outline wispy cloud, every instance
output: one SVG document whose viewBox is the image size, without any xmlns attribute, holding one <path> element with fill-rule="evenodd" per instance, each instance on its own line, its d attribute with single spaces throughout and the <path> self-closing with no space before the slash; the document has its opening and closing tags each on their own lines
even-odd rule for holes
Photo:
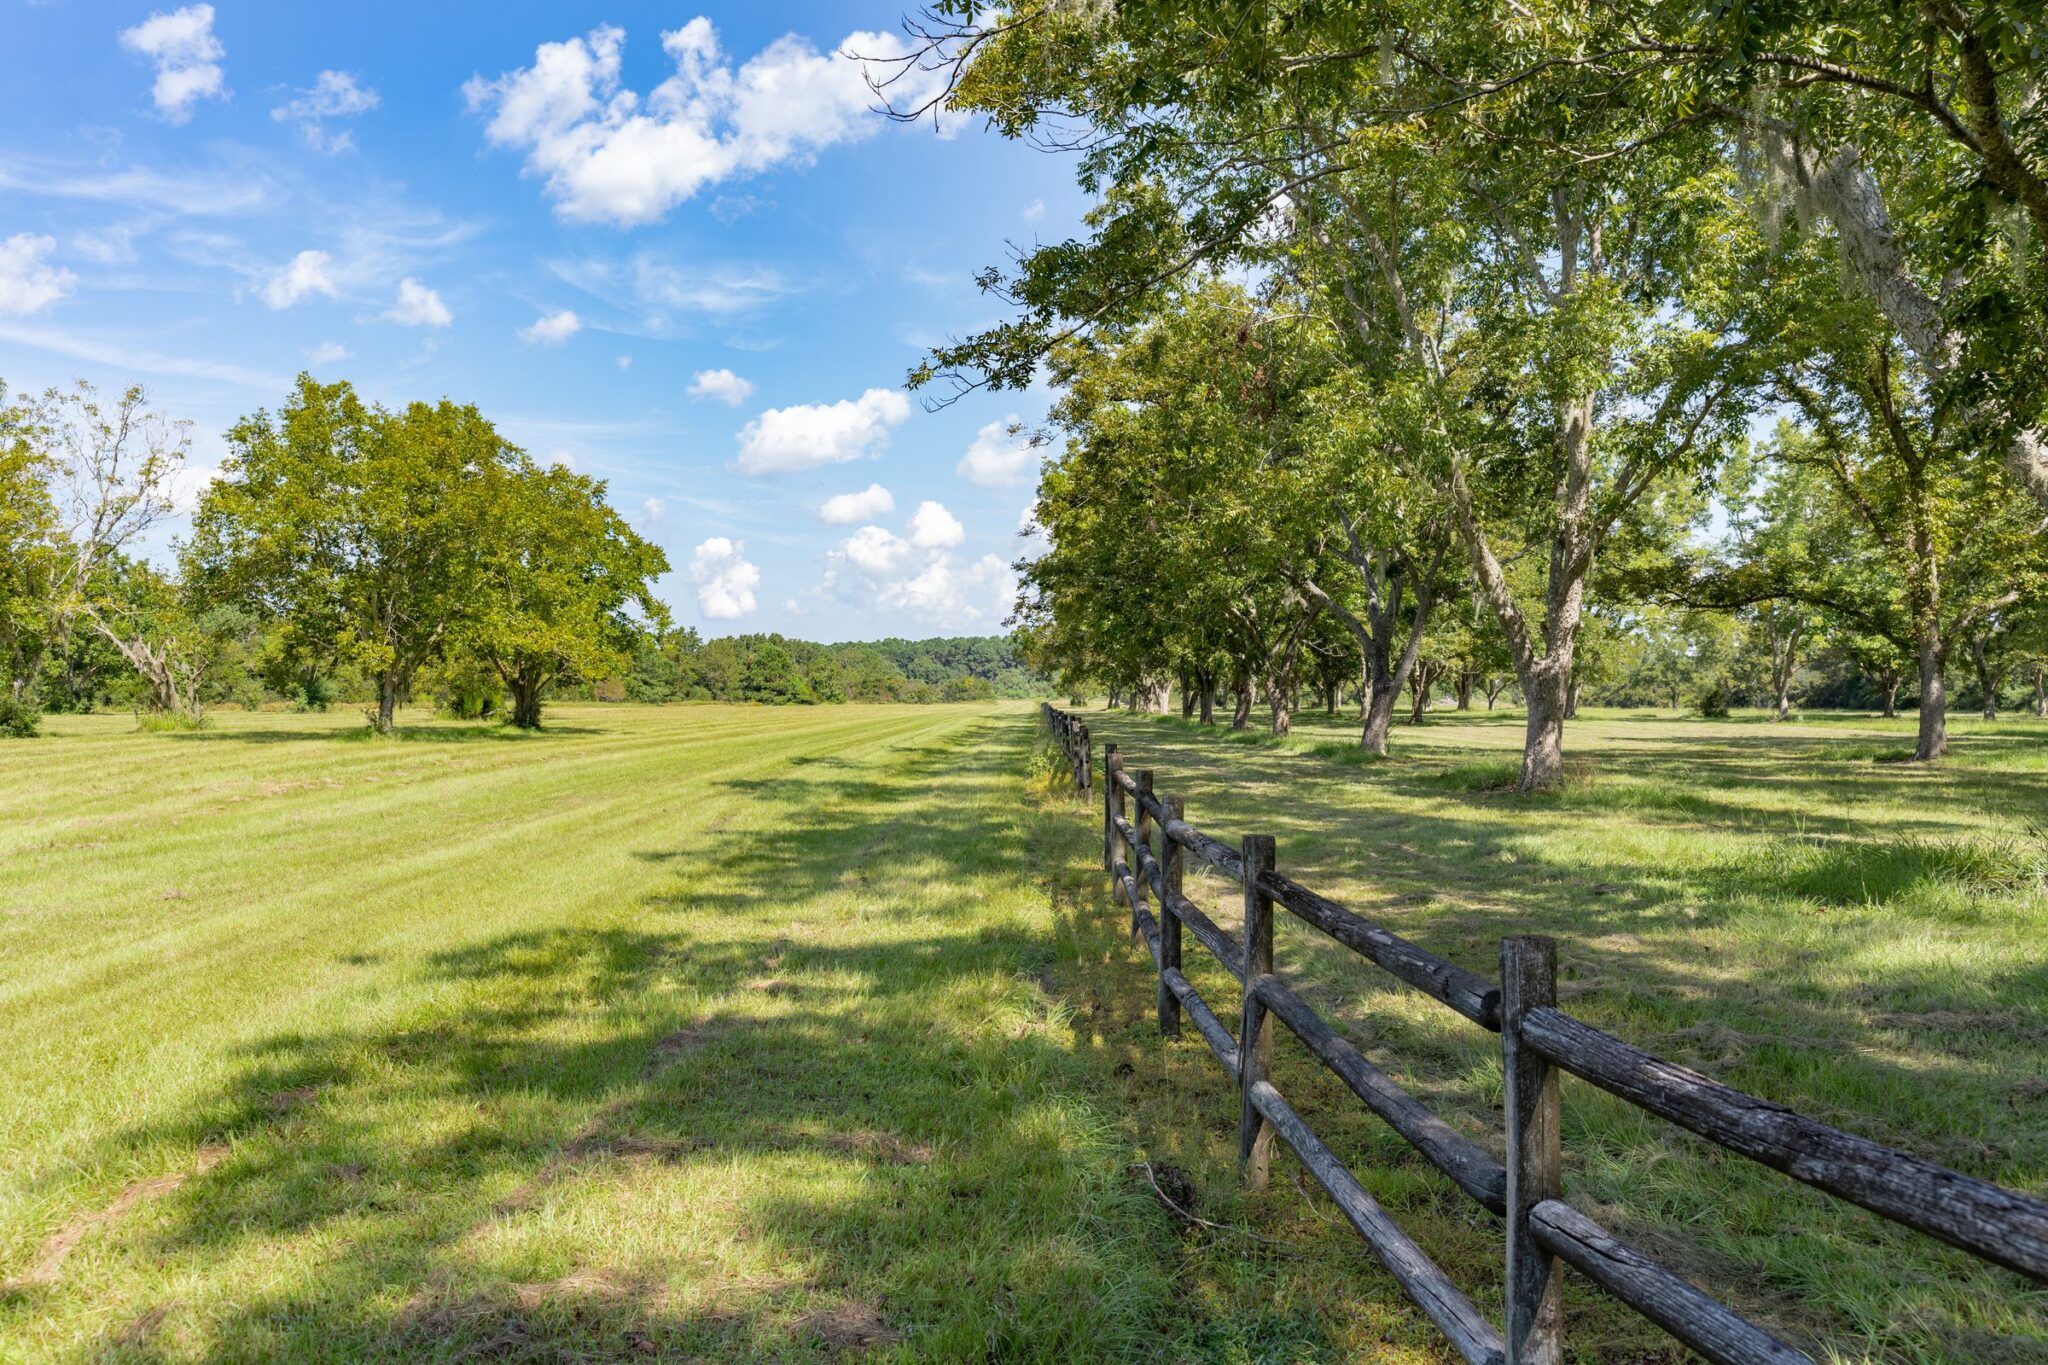
<svg viewBox="0 0 2048 1365">
<path fill-rule="evenodd" d="M 640 328 L 655 337 L 672 336 L 686 318 L 693 316 L 732 316 L 759 309 L 801 292 L 803 287 L 769 264 L 742 261 L 706 264 L 682 263 L 654 251 L 643 251 L 624 258 L 589 257 L 551 262 L 549 267 L 558 278 L 607 303 L 624 317 L 640 319 Z"/>
<path fill-rule="evenodd" d="M 240 386 L 275 396 L 290 386 L 289 376 L 262 372 L 234 364 L 165 353 L 119 341 L 102 340 L 73 333 L 0 323 L 0 340 L 129 373 L 167 377 L 200 379 Z"/>
</svg>

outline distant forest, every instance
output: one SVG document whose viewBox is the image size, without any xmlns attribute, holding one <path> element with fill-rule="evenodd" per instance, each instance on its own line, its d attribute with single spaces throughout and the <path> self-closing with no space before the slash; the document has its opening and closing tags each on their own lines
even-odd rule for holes
<svg viewBox="0 0 2048 1365">
<path fill-rule="evenodd" d="M 773 634 L 752 634 L 701 641 L 694 630 L 682 629 L 659 639 L 644 634 L 626 676 L 592 685 L 595 699 L 644 701 L 705 700 L 777 703 L 932 702 L 1039 696 L 1051 691 L 1051 679 L 1026 666 L 1007 637 L 957 637 L 823 645 Z"/>
</svg>

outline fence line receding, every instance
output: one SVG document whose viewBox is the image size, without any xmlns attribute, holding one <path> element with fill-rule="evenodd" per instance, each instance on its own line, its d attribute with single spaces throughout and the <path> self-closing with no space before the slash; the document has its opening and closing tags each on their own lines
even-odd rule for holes
<svg viewBox="0 0 2048 1365">
<path fill-rule="evenodd" d="M 1151 769 L 1130 770 L 1112 742 L 1103 748 L 1100 788 L 1104 869 L 1156 964 L 1160 1032 L 1175 1037 L 1186 1017 L 1240 1093 L 1239 1168 L 1249 1186 L 1263 1188 L 1274 1138 L 1294 1152 L 1401 1287 L 1472 1365 L 1555 1365 L 1562 1359 L 1561 1266 L 1570 1266 L 1694 1351 L 1722 1365 L 1813 1365 L 1809 1359 L 1563 1202 L 1559 1080 L 1566 1072 L 1724 1148 L 1995 1264 L 2048 1284 L 2048 1204 L 1829 1126 L 1643 1051 L 1557 1008 L 1555 941 L 1535 936 L 1502 939 L 1498 980 L 1446 961 L 1280 873 L 1274 839 L 1250 834 L 1235 849 L 1189 824 L 1181 797 L 1160 795 Z M 1479 1026 L 1502 1035 L 1505 1163 L 1448 1124 L 1364 1056 L 1274 973 L 1272 927 L 1278 906 Z M 1469 1197 L 1505 1221 L 1504 1325 L 1497 1329 L 1410 1238 L 1275 1087 L 1268 1074 L 1275 1018 L 1381 1119 Z M 1243 939 L 1234 937 L 1182 894 L 1184 870 L 1190 856 L 1244 889 Z M 1234 1034 L 1181 970 L 1183 931 L 1192 935 L 1241 986 Z M 1083 795 L 1097 789 L 1086 722 L 1047 703 L 1043 719 Z"/>
</svg>

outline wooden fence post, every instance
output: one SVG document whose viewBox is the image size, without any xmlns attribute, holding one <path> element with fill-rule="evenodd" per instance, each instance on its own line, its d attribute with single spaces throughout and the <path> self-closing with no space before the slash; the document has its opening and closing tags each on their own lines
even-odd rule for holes
<svg viewBox="0 0 2048 1365">
<path fill-rule="evenodd" d="M 1169 968 L 1177 970 L 1181 967 L 1182 925 L 1174 906 L 1183 894 L 1183 850 L 1162 828 L 1160 837 L 1164 895 L 1160 897 L 1159 920 L 1161 939 L 1160 970 L 1158 986 L 1158 1019 L 1162 1037 L 1176 1037 L 1180 1034 L 1181 1010 L 1179 999 L 1167 985 L 1165 973 Z M 1165 799 L 1170 820 L 1184 821 L 1184 799 L 1176 796 Z"/>
<path fill-rule="evenodd" d="M 1118 747 L 1114 742 L 1105 743 L 1104 767 L 1105 779 L 1102 791 L 1103 825 L 1103 868 L 1106 873 L 1113 873 L 1115 840 L 1116 834 L 1113 821 L 1115 810 L 1115 794 L 1119 788 L 1116 778 L 1121 766 Z"/>
<path fill-rule="evenodd" d="M 1134 802 L 1135 809 L 1134 826 L 1138 845 L 1148 851 L 1152 848 L 1153 820 L 1141 796 L 1153 794 L 1154 770 L 1144 769 L 1135 774 L 1141 798 Z M 1141 868 L 1136 863 L 1138 852 L 1134 849 L 1131 855 L 1131 869 L 1138 884 L 1141 904 L 1146 884 Z M 1131 906 L 1130 932 L 1135 938 L 1139 933 L 1138 904 Z"/>
<path fill-rule="evenodd" d="M 1501 943 L 1503 1068 L 1505 1084 L 1506 1172 L 1506 1345 L 1508 1365 L 1558 1365 L 1561 1360 L 1560 1263 L 1536 1244 L 1530 1224 L 1530 1209 L 1544 1200 L 1561 1198 L 1561 1143 L 1558 1075 L 1551 1063 L 1518 1041 L 1522 1020 L 1531 1009 L 1555 1005 L 1556 941 L 1546 937 L 1506 937 Z"/>
<path fill-rule="evenodd" d="M 1259 875 L 1275 866 L 1275 841 L 1271 836 L 1246 835 L 1242 842 L 1244 901 L 1244 985 L 1241 1008 L 1239 1047 L 1240 1116 L 1239 1159 L 1242 1184 L 1256 1191 L 1267 1186 L 1273 1131 L 1254 1106 L 1252 1095 L 1254 1085 L 1266 1080 L 1270 1065 L 1271 1022 L 1255 990 L 1255 982 L 1273 969 L 1273 920 L 1271 899 L 1257 887 Z"/>
<path fill-rule="evenodd" d="M 1092 789 L 1092 757 L 1091 740 L 1087 726 L 1083 723 L 1079 728 L 1078 767 L 1079 790 L 1085 794 Z"/>
<path fill-rule="evenodd" d="M 1121 883 L 1114 875 L 1115 865 L 1120 861 L 1128 866 L 1129 854 L 1116 822 L 1125 816 L 1124 794 L 1119 778 L 1122 771 L 1122 760 L 1120 754 L 1115 757 L 1107 771 L 1104 786 L 1106 836 L 1108 841 L 1106 852 L 1112 877 L 1112 904 L 1122 904 L 1124 898 Z"/>
</svg>

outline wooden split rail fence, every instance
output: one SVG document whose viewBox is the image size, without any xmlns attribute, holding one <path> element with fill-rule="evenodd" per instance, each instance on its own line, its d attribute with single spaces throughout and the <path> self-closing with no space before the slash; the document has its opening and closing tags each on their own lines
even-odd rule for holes
<svg viewBox="0 0 2048 1365">
<path fill-rule="evenodd" d="M 1813 1365 L 1809 1359 L 1563 1202 L 1559 1072 L 1575 1076 L 1732 1151 L 1988 1261 L 2048 1284 L 2048 1204 L 1837 1129 L 1649 1054 L 1558 1009 L 1554 940 L 1534 936 L 1503 939 L 1498 981 L 1442 959 L 1280 873 L 1271 836 L 1248 835 L 1234 848 L 1188 824 L 1182 799 L 1158 794 L 1151 770 L 1127 771 L 1115 744 L 1103 753 L 1101 791 L 1105 871 L 1156 963 L 1159 1029 L 1172 1037 L 1188 1019 L 1240 1092 L 1239 1164 L 1246 1183 L 1263 1188 L 1275 1135 L 1293 1151 L 1401 1286 L 1472 1365 L 1556 1365 L 1562 1359 L 1561 1264 L 1570 1266 L 1705 1358 L 1728 1365 Z M 1440 1119 L 1354 1048 L 1274 972 L 1273 923 L 1277 905 L 1473 1023 L 1502 1035 L 1505 1163 Z M 1505 1324 L 1499 1330 L 1408 1236 L 1269 1080 L 1273 1018 L 1277 1018 L 1372 1110 L 1472 1199 L 1505 1221 Z M 1234 1035 L 1182 971 L 1183 932 L 1191 933 L 1242 986 Z M 1243 934 L 1235 939 L 1182 894 L 1190 856 L 1244 888 Z M 1044 719 L 1084 795 L 1095 785 L 1085 722 L 1047 704 Z"/>
</svg>

